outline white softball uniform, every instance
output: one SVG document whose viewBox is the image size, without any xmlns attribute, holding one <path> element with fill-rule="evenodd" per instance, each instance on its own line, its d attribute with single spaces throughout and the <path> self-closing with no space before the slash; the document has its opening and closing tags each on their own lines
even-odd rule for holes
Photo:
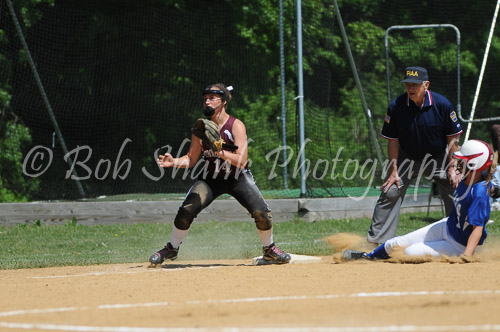
<svg viewBox="0 0 500 332">
<path fill-rule="evenodd" d="M 466 247 L 453 239 L 448 230 L 447 224 L 448 216 L 434 223 L 402 236 L 395 237 L 385 242 L 385 249 L 389 256 L 392 252 L 394 247 L 401 247 L 405 248 L 405 254 L 413 256 L 424 256 L 428 255 L 437 257 L 443 254 L 450 256 L 460 256 L 464 251 Z"/>
<path fill-rule="evenodd" d="M 452 212 L 449 216 L 429 225 L 402 236 L 395 237 L 385 242 L 384 248 L 389 256 L 395 247 L 404 247 L 406 255 L 419 256 L 431 255 L 436 257 L 442 254 L 449 256 L 458 256 L 464 253 L 469 238 L 475 225 L 483 228 L 483 233 L 477 247 L 482 245 L 487 236 L 486 225 L 489 219 L 491 208 L 489 194 L 485 181 L 481 181 L 469 187 L 462 181 L 457 187 L 453 196 L 453 202 L 454 204 Z"/>
</svg>

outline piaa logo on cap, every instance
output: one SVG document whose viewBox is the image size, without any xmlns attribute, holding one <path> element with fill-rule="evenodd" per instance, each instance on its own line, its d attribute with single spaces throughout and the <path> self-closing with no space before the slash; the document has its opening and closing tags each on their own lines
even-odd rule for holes
<svg viewBox="0 0 500 332">
<path fill-rule="evenodd" d="M 407 71 L 406 74 L 406 76 L 414 76 L 418 77 L 419 75 L 418 76 L 418 71 Z"/>
</svg>

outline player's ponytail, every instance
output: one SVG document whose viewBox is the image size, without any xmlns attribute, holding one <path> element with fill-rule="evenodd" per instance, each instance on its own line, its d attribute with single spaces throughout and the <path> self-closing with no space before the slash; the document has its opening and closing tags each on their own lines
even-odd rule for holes
<svg viewBox="0 0 500 332">
<path fill-rule="evenodd" d="M 491 187 L 490 184 L 491 179 L 496 171 L 497 167 L 498 159 L 498 151 L 495 151 L 493 154 L 493 159 L 491 164 L 487 170 L 486 171 L 486 177 L 485 182 L 489 192 Z"/>
</svg>

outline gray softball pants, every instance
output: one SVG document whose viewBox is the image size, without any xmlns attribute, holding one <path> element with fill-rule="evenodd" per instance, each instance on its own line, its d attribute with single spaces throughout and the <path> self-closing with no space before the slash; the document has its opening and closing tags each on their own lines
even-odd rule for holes
<svg viewBox="0 0 500 332">
<path fill-rule="evenodd" d="M 435 181 L 438 186 L 441 198 L 445 204 L 446 217 L 451 213 L 453 206 L 453 186 L 449 181 L 447 175 L 447 170 L 448 158 L 446 152 L 438 158 L 433 158 L 428 155 L 421 161 L 412 160 L 400 148 L 398 156 L 398 173 L 400 180 L 400 189 L 394 183 L 385 194 L 383 189 L 376 203 L 372 219 L 372 222 L 367 235 L 368 242 L 379 244 L 384 242 L 396 236 L 399 219 L 400 209 L 404 199 L 407 190 L 412 181 L 416 178 L 416 183 L 417 191 L 423 179 L 431 179 Z"/>
</svg>

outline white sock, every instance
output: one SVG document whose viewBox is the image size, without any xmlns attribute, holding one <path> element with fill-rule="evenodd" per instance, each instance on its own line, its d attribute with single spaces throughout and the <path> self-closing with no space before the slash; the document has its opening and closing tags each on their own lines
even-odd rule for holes
<svg viewBox="0 0 500 332">
<path fill-rule="evenodd" d="M 272 244 L 273 242 L 273 232 L 271 227 L 269 230 L 261 230 L 257 229 L 258 234 L 261 239 L 263 246 L 268 246 Z"/>
<path fill-rule="evenodd" d="M 173 247 L 173 248 L 178 249 L 182 241 L 187 234 L 189 230 L 190 229 L 185 230 L 181 230 L 174 226 L 173 224 L 170 242 Z"/>
</svg>

